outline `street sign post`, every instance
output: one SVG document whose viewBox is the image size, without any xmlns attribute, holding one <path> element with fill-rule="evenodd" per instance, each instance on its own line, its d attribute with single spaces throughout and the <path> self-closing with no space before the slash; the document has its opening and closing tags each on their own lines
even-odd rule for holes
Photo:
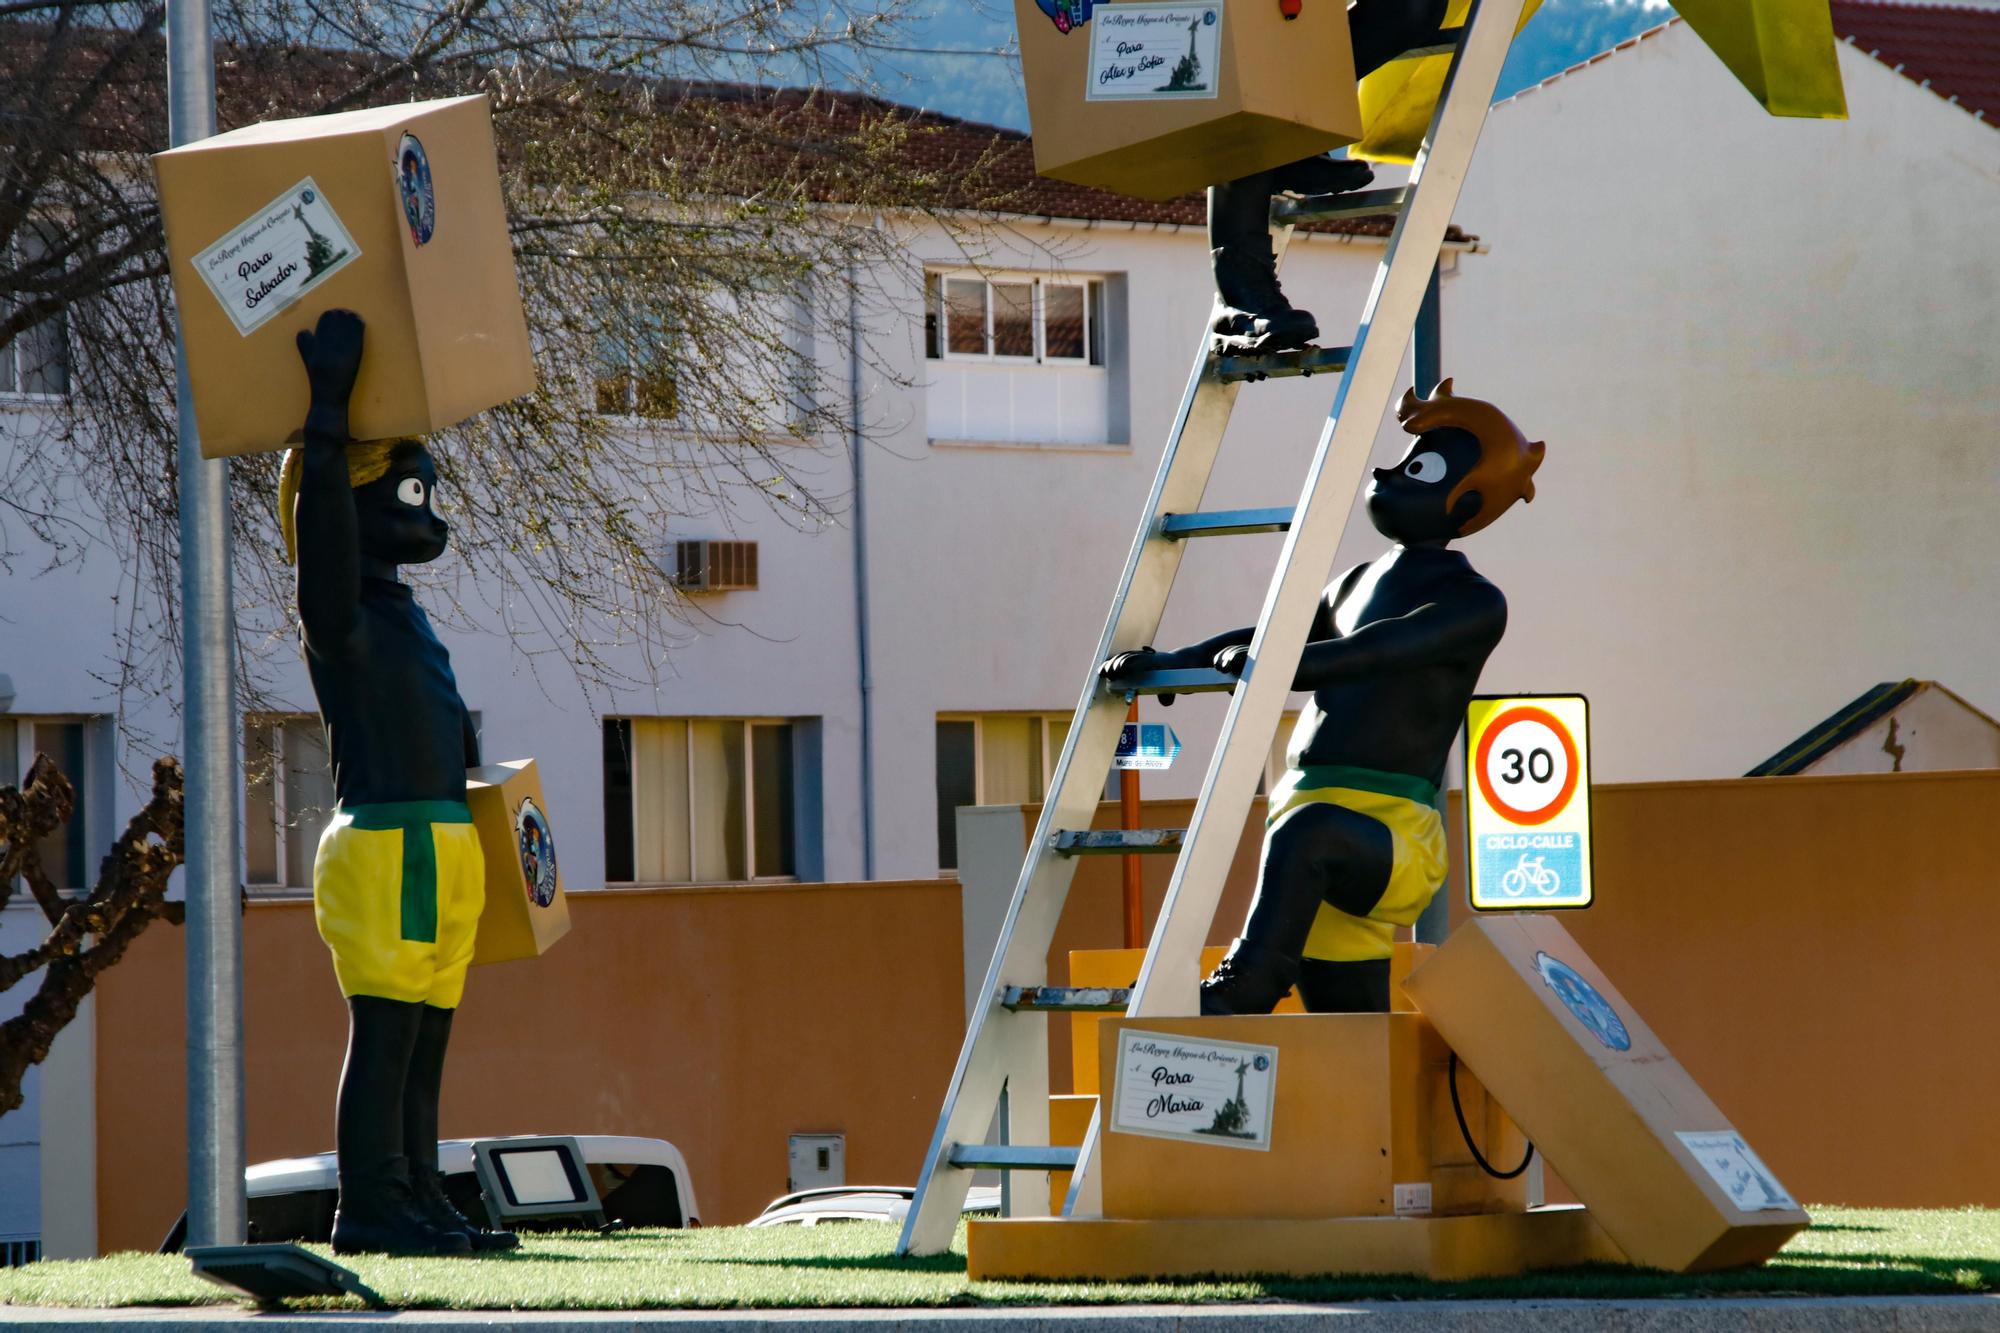
<svg viewBox="0 0 2000 1333">
<path fill-rule="evenodd" d="M 1578 694 L 1527 696 L 1474 696 L 1467 713 L 1467 846 L 1471 906 L 1477 911 L 1542 911 L 1588 907 L 1593 900 L 1587 700 Z"/>
<path fill-rule="evenodd" d="M 1165 770 L 1170 768 L 1183 747 L 1180 740 L 1168 725 L 1127 722 L 1123 728 L 1115 754 L 1114 767 L 1120 770 Z"/>
</svg>

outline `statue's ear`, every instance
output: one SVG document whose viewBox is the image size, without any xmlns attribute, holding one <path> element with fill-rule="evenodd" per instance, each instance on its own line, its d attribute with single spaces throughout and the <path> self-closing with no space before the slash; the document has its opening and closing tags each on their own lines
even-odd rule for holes
<svg viewBox="0 0 2000 1333">
<path fill-rule="evenodd" d="M 1476 518 L 1483 508 L 1483 496 L 1476 490 L 1468 490 L 1459 496 L 1458 500 L 1454 503 L 1448 516 L 1453 534 L 1462 534 L 1468 524 Z"/>
</svg>

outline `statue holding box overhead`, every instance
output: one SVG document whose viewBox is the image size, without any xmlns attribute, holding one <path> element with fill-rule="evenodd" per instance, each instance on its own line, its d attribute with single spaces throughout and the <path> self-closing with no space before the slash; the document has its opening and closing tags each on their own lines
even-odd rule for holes
<svg viewBox="0 0 2000 1333">
<path fill-rule="evenodd" d="M 1271 795 L 1258 889 L 1241 934 L 1200 993 L 1203 1014 L 1267 1013 L 1295 984 L 1309 1012 L 1388 1012 L 1390 951 L 1396 926 L 1412 925 L 1446 878 L 1445 837 L 1436 799 L 1446 760 L 1482 668 L 1506 628 L 1506 599 L 1448 543 L 1491 524 L 1517 500 L 1533 500 L 1533 476 L 1545 453 L 1491 403 L 1455 396 L 1447 379 L 1426 400 L 1407 392 L 1397 413 L 1404 430 L 1415 437 L 1400 463 L 1376 470 L 1365 494 L 1370 520 L 1395 546 L 1385 555 L 1348 571 L 1325 590 L 1292 688 L 1314 692 L 1287 746 L 1287 772 Z M 1114 685 L 1135 673 L 1204 667 L 1240 676 L 1255 630 L 1244 627 L 1170 653 L 1141 648 L 1106 661 L 1101 674 Z"/>
<path fill-rule="evenodd" d="M 349 311 L 331 310 L 297 340 L 312 390 L 302 446 L 287 454 L 279 491 L 281 525 L 295 562 L 305 658 L 326 728 L 338 807 L 318 846 L 314 867 L 315 916 L 349 1007 L 350 1036 L 336 1104 L 339 1202 L 331 1236 L 335 1251 L 449 1255 L 513 1247 L 515 1236 L 474 1228 L 447 1200 L 437 1168 L 438 1106 L 446 1051 L 485 898 L 485 862 L 467 803 L 466 770 L 479 764 L 477 740 L 444 648 L 396 568 L 437 559 L 446 549 L 449 527 L 433 511 L 436 465 L 418 439 L 350 441 L 346 408 L 362 360 L 363 322 Z"/>
<path fill-rule="evenodd" d="M 1310 197 L 1360 190 L 1374 178 L 1366 162 L 1320 156 L 1212 186 L 1209 193 L 1209 234 L 1219 306 L 1213 330 L 1231 351 L 1262 353 L 1304 346 L 1319 336 L 1318 324 L 1309 313 L 1293 308 L 1279 286 L 1269 228 L 1270 200 L 1279 193 Z M 1410 49 L 1435 42 L 1443 22 L 1447 0 L 1357 0 L 1347 12 L 1357 80 Z M 1340 0 L 1311 0 L 1316 3 L 1336 3 Z"/>
</svg>

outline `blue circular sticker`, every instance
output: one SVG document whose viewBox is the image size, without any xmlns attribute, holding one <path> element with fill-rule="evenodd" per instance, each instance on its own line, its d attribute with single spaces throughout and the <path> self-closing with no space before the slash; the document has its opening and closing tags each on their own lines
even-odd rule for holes
<svg viewBox="0 0 2000 1333">
<path fill-rule="evenodd" d="M 1212 26 L 1216 24 L 1219 19 L 1215 10 L 1209 9 L 1204 12 L 1203 21 L 1205 26 Z"/>
<path fill-rule="evenodd" d="M 1559 997 L 1574 1016 L 1607 1048 L 1622 1052 L 1631 1050 L 1631 1038 L 1628 1030 L 1613 1006 L 1570 966 L 1544 952 L 1537 951 L 1536 966 L 1546 985 Z"/>
<path fill-rule="evenodd" d="M 531 901 L 538 907 L 548 907 L 553 900 L 557 887 L 557 864 L 552 832 L 546 816 L 531 798 L 524 798 L 516 814 L 517 844 L 526 891 Z"/>
<path fill-rule="evenodd" d="M 406 132 L 401 138 L 397 151 L 396 166 L 398 185 L 405 217 L 414 243 L 420 247 L 432 239 L 436 215 L 434 191 L 430 166 L 424 148 L 415 135 Z"/>
</svg>

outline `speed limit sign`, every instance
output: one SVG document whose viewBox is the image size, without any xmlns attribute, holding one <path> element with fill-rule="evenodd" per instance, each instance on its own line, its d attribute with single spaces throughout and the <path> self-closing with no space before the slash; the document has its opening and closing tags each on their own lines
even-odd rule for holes
<svg viewBox="0 0 2000 1333">
<path fill-rule="evenodd" d="M 1478 911 L 1541 911 L 1588 906 L 1592 900 L 1587 702 L 1581 695 L 1474 696 L 1467 713 L 1468 833 L 1471 905 Z"/>
</svg>

